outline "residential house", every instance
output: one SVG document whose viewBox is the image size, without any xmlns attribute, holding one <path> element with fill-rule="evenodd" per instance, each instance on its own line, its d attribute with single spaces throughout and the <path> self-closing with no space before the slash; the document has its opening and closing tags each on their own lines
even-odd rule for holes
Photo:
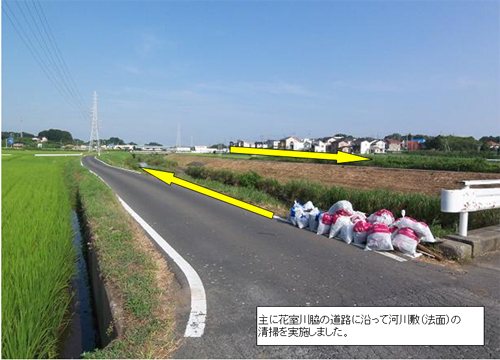
<svg viewBox="0 0 500 360">
<path fill-rule="evenodd" d="M 24 148 L 26 144 L 23 142 L 15 142 L 12 144 L 12 148 L 15 149 L 22 149 Z"/>
<path fill-rule="evenodd" d="M 487 146 L 488 146 L 490 150 L 498 150 L 500 148 L 500 144 L 494 141 L 491 140 L 487 142 Z"/>
<path fill-rule="evenodd" d="M 353 141 L 347 138 L 343 138 L 341 139 L 336 140 L 338 141 L 333 142 L 329 145 L 326 146 L 326 151 L 328 152 L 335 153 L 339 151 L 341 151 L 347 153 L 351 153 L 353 145 L 352 144 Z"/>
<path fill-rule="evenodd" d="M 303 150 L 304 146 L 303 142 L 297 137 L 293 136 L 291 136 L 280 140 L 279 148 L 281 149 L 290 150 L 294 150 L 298 151 Z"/>
<path fill-rule="evenodd" d="M 370 145 L 370 153 L 375 154 L 380 154 L 385 153 L 386 144 L 385 141 L 381 140 L 374 140 Z"/>
<path fill-rule="evenodd" d="M 397 151 L 401 151 L 401 149 L 402 141 L 400 140 L 388 138 L 385 140 L 386 146 L 386 150 L 390 152 Z"/>
<path fill-rule="evenodd" d="M 374 139 L 368 138 L 361 138 L 354 140 L 352 143 L 352 151 L 355 153 L 361 154 L 361 155 L 370 153 L 370 147 Z"/>
<path fill-rule="evenodd" d="M 403 144 L 404 149 L 411 151 L 413 150 L 417 150 L 420 148 L 420 144 L 418 142 L 409 140 L 405 140 L 404 139 Z"/>
<path fill-rule="evenodd" d="M 268 146 L 267 142 L 263 142 L 262 141 L 258 142 L 255 142 L 255 148 L 264 149 L 268 148 Z"/>
<path fill-rule="evenodd" d="M 303 144 L 303 151 L 313 151 L 314 140 L 307 138 L 306 138 L 302 140 Z"/>
<path fill-rule="evenodd" d="M 277 149 L 279 148 L 280 140 L 266 140 L 267 148 L 272 149 Z"/>
<path fill-rule="evenodd" d="M 237 140 L 236 142 L 232 142 L 231 141 L 230 146 L 241 147 L 245 147 L 249 148 L 251 147 L 255 147 L 255 144 L 251 142 L 248 142 L 244 140 Z"/>
<path fill-rule="evenodd" d="M 326 146 L 327 146 L 325 142 L 324 142 L 319 139 L 313 141 L 313 150 L 314 152 L 318 152 L 325 153 L 326 151 Z"/>
</svg>

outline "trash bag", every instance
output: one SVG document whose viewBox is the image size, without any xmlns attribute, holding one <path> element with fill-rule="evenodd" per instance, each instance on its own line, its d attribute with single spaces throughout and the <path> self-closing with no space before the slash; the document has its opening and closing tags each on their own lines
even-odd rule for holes
<svg viewBox="0 0 500 360">
<path fill-rule="evenodd" d="M 294 226 L 297 226 L 297 211 L 298 211 L 302 213 L 304 212 L 303 207 L 301 204 L 296 201 L 295 201 L 290 210 L 290 213 L 288 219 Z M 300 214 L 299 217 L 300 219 Z"/>
<path fill-rule="evenodd" d="M 386 224 L 379 223 L 375 223 L 369 231 L 368 230 L 367 242 L 365 250 L 380 251 L 388 251 L 393 250 L 393 248 L 390 230 Z"/>
<path fill-rule="evenodd" d="M 353 230 L 354 226 L 355 225 L 351 223 L 342 227 L 340 231 L 340 239 L 346 243 L 349 244 L 353 241 L 354 235 Z"/>
<path fill-rule="evenodd" d="M 417 245 L 419 241 L 418 235 L 410 228 L 402 228 L 397 231 L 395 236 L 392 242 L 394 247 L 398 250 L 404 253 L 412 256 L 416 256 Z"/>
<path fill-rule="evenodd" d="M 405 228 L 409 228 L 413 230 L 418 236 L 421 242 L 426 242 L 430 243 L 437 242 L 427 224 L 423 222 L 420 222 L 410 217 L 403 217 L 396 220 L 392 225 L 392 227 L 396 227 L 399 229 Z"/>
<path fill-rule="evenodd" d="M 371 228 L 372 224 L 366 221 L 358 221 L 354 224 L 353 231 L 353 239 L 354 243 L 359 244 L 366 244 L 368 232 Z"/>
<path fill-rule="evenodd" d="M 348 215 L 349 216 L 351 216 L 354 212 L 352 204 L 348 201 L 346 200 L 342 200 L 335 203 L 335 204 L 331 206 L 328 212 L 333 215 L 337 214 L 337 212 L 341 210 L 345 211 Z"/>
<path fill-rule="evenodd" d="M 315 208 L 309 212 L 309 230 L 316 232 L 318 228 L 319 220 L 320 215 L 321 213 L 318 208 Z"/>
<path fill-rule="evenodd" d="M 377 211 L 368 217 L 368 221 L 373 224 L 374 223 L 381 223 L 386 225 L 389 226 L 394 222 L 394 216 L 392 212 L 388 210 L 384 209 Z"/>
<path fill-rule="evenodd" d="M 309 211 L 313 210 L 315 208 L 312 202 L 310 201 L 306 202 L 303 206 L 304 210 L 308 212 Z"/>
<path fill-rule="evenodd" d="M 309 223 L 309 213 L 304 211 L 305 212 L 297 211 L 296 216 L 300 213 L 300 217 L 296 217 L 297 225 L 297 227 L 301 229 L 306 228 L 308 227 Z"/>
<path fill-rule="evenodd" d="M 354 211 L 353 215 L 351 217 L 351 221 L 354 225 L 355 224 L 359 221 L 366 221 L 366 217 L 365 213 L 358 211 Z"/>
<path fill-rule="evenodd" d="M 332 221 L 332 225 L 330 229 L 329 238 L 332 238 L 337 236 L 340 232 L 343 227 L 351 224 L 350 218 L 348 216 L 334 215 Z"/>
<path fill-rule="evenodd" d="M 330 231 L 331 226 L 333 217 L 330 213 L 326 212 L 325 213 L 321 213 L 318 224 L 317 234 L 320 235 L 328 234 Z"/>
</svg>

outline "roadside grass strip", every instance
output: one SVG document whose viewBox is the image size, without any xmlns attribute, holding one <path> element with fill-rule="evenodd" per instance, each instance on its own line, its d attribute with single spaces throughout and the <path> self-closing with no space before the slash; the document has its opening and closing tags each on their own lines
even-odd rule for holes
<svg viewBox="0 0 500 360">
<path fill-rule="evenodd" d="M 91 245 L 97 253 L 102 277 L 113 295 L 113 299 L 119 310 L 119 318 L 114 320 L 121 324 L 122 333 L 105 348 L 83 354 L 87 358 L 164 358 L 169 356 L 177 346 L 175 335 L 175 310 L 176 304 L 171 289 L 173 275 L 166 266 L 166 262 L 140 228 L 124 210 L 114 192 L 99 178 L 80 165 L 72 164 L 69 172 L 80 197 L 82 212 L 92 237 Z"/>
<path fill-rule="evenodd" d="M 67 311 L 72 297 L 69 287 L 70 282 L 76 270 L 75 264 L 76 258 L 72 242 L 71 204 L 68 192 L 65 186 L 62 165 L 70 160 L 62 159 L 37 159 L 31 156 L 14 156 L 7 162 L 2 161 L 2 358 L 53 358 L 57 356 L 58 338 L 65 325 Z"/>
</svg>

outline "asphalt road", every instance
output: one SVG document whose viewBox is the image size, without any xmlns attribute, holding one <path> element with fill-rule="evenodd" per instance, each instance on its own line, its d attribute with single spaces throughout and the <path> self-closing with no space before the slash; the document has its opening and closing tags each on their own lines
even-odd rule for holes
<svg viewBox="0 0 500 360">
<path fill-rule="evenodd" d="M 275 220 L 271 220 L 174 185 L 169 186 L 150 176 L 136 174 L 109 167 L 87 156 L 83 161 L 84 165 L 101 176 L 111 188 L 185 258 L 198 273 L 205 287 L 208 308 L 205 332 L 201 338 L 186 338 L 173 356 L 179 358 L 472 358 L 500 358 L 500 272 L 494 267 L 481 267 L 472 265 L 461 267 L 445 267 L 418 261 L 401 262 L 299 229 Z M 272 346 L 256 347 L 256 306 L 485 306 L 485 346 Z M 189 309 L 180 313 L 179 327 L 185 328 Z M 181 284 L 187 285 L 181 274 L 175 273 Z"/>
</svg>

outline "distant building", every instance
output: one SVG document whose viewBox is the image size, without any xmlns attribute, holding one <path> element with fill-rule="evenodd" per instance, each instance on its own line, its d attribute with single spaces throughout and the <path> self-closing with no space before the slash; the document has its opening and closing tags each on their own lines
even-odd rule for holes
<svg viewBox="0 0 500 360">
<path fill-rule="evenodd" d="M 116 150 L 129 150 L 127 151 L 133 150 L 135 149 L 135 145 L 121 144 L 123 145 L 117 145 L 113 146 L 113 149 Z"/>
<path fill-rule="evenodd" d="M 313 141 L 313 150 L 314 152 L 318 152 L 325 153 L 326 151 L 326 143 L 321 140 L 318 139 Z"/>
<path fill-rule="evenodd" d="M 342 138 L 333 142 L 326 146 L 326 150 L 327 152 L 336 153 L 340 151 L 347 153 L 352 153 L 353 144 L 352 146 L 353 141 L 351 140 L 346 138 Z"/>
<path fill-rule="evenodd" d="M 166 150 L 165 149 L 165 147 L 161 145 L 144 145 L 140 146 L 140 149 L 146 151 L 158 151 L 158 152 Z M 190 148 L 189 147 L 186 149 L 189 149 L 188 151 L 190 151 Z"/>
<path fill-rule="evenodd" d="M 397 151 L 401 151 L 402 147 L 402 141 L 400 140 L 388 138 L 388 139 L 385 140 L 386 146 L 386 150 L 390 152 Z"/>
<path fill-rule="evenodd" d="M 281 149 L 288 150 L 293 150 L 298 151 L 303 150 L 304 146 L 304 144 L 298 137 L 294 136 L 289 136 L 291 137 L 284 138 L 280 140 L 279 148 Z"/>
<path fill-rule="evenodd" d="M 22 149 L 24 148 L 26 144 L 23 142 L 15 142 L 12 144 L 12 148 L 15 149 Z"/>
<path fill-rule="evenodd" d="M 230 142 L 230 146 L 241 147 L 247 147 L 247 148 L 251 147 L 255 147 L 255 144 L 250 142 L 248 142 L 244 140 L 238 140 L 235 142 Z"/>
<path fill-rule="evenodd" d="M 385 141 L 381 140 L 374 140 L 370 145 L 370 153 L 375 154 L 380 154 L 385 153 L 385 149 L 386 145 Z"/>
<path fill-rule="evenodd" d="M 198 146 L 194 146 L 194 152 L 197 153 L 210 153 L 215 151 L 215 149 L 209 149 L 207 146 L 203 145 L 196 145 Z"/>
<path fill-rule="evenodd" d="M 370 153 L 370 147 L 373 141 L 373 139 L 369 138 L 361 138 L 354 140 L 352 143 L 352 151 L 355 153 L 361 154 L 361 155 Z"/>
<path fill-rule="evenodd" d="M 280 140 L 266 140 L 267 148 L 272 149 L 277 149 L 279 148 Z"/>
<path fill-rule="evenodd" d="M 405 140 L 404 142 L 403 140 L 404 147 L 405 149 L 410 151 L 414 150 L 418 150 L 420 148 L 420 144 L 418 142 L 409 140 Z"/>
<path fill-rule="evenodd" d="M 489 149 L 494 150 L 498 150 L 500 148 L 500 144 L 496 142 L 490 140 L 490 141 L 487 142 L 487 147 L 488 145 Z"/>
<path fill-rule="evenodd" d="M 172 151 L 177 152 L 191 152 L 191 147 L 187 147 L 177 146 L 172 148 Z M 162 147 L 161 150 L 157 150 L 155 151 L 160 151 L 164 149 Z"/>
</svg>

